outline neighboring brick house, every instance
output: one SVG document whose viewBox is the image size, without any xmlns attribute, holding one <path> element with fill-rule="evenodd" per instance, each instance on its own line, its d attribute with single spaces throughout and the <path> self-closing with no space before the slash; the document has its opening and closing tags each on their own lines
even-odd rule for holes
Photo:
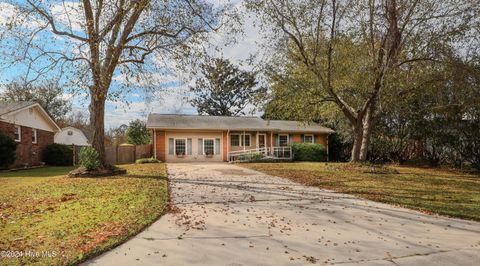
<svg viewBox="0 0 480 266">
<path fill-rule="evenodd" d="M 154 146 L 154 157 L 167 162 L 223 161 L 231 161 L 243 154 L 262 152 L 267 156 L 282 157 L 290 157 L 291 153 L 290 143 L 302 142 L 322 144 L 328 149 L 328 135 L 335 132 L 333 130 L 314 123 L 306 124 L 296 121 L 266 120 L 256 117 L 238 117 L 160 114 L 150 114 L 147 123 L 147 128 L 152 130 Z"/>
<path fill-rule="evenodd" d="M 9 135 L 19 144 L 16 151 L 16 161 L 10 167 L 14 168 L 34 166 L 42 164 L 42 152 L 45 147 L 54 142 L 54 135 L 61 129 L 38 103 L 30 102 L 0 102 L 0 131 Z"/>
</svg>

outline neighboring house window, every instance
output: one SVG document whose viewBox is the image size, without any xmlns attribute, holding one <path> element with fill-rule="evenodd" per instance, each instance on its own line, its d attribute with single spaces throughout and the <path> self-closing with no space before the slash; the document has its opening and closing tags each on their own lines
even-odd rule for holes
<svg viewBox="0 0 480 266">
<path fill-rule="evenodd" d="M 231 146 L 234 147 L 239 147 L 240 145 L 240 135 L 238 134 L 232 134 L 231 136 L 230 143 L 231 141 Z"/>
<path fill-rule="evenodd" d="M 285 134 L 281 134 L 280 136 L 279 134 L 279 146 L 287 146 L 289 142 L 289 135 Z"/>
<path fill-rule="evenodd" d="M 32 143 L 36 144 L 37 142 L 37 131 L 36 129 L 32 129 Z"/>
<path fill-rule="evenodd" d="M 231 138 L 230 142 L 232 147 L 240 147 L 244 146 L 249 147 L 250 145 L 251 135 L 249 134 L 231 134 Z"/>
<path fill-rule="evenodd" d="M 314 139 L 313 135 L 304 135 L 304 142 L 307 143 L 314 143 Z"/>
<path fill-rule="evenodd" d="M 72 136 L 73 135 L 73 131 L 70 130 L 66 133 L 70 136 Z"/>
<path fill-rule="evenodd" d="M 214 139 L 204 139 L 203 142 L 204 150 L 204 154 L 207 155 L 213 155 L 215 150 L 215 148 Z"/>
<path fill-rule="evenodd" d="M 15 126 L 14 129 L 14 135 L 15 141 L 20 142 L 21 142 L 21 126 Z"/>
<path fill-rule="evenodd" d="M 184 139 L 175 139 L 175 154 L 178 155 L 185 155 L 186 153 L 186 140 Z"/>
</svg>

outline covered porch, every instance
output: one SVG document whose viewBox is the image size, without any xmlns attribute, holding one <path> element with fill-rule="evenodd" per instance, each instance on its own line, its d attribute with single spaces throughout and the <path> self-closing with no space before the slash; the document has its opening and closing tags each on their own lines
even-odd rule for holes
<svg viewBox="0 0 480 266">
<path fill-rule="evenodd" d="M 278 132 L 270 131 L 251 131 L 246 130 L 242 131 L 229 131 L 227 135 L 227 161 L 231 162 L 234 161 L 249 161 L 255 159 L 260 159 L 262 158 L 280 160 L 293 160 L 293 155 L 288 134 L 282 134 Z"/>
</svg>

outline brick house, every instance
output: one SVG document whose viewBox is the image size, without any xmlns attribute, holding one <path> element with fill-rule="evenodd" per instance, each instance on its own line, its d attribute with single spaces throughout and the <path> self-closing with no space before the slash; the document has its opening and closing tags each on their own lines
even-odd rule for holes
<svg viewBox="0 0 480 266">
<path fill-rule="evenodd" d="M 265 120 L 258 117 L 236 117 L 164 114 L 149 114 L 147 124 L 147 128 L 151 130 L 153 137 L 154 157 L 160 160 L 168 162 L 184 162 L 233 161 L 246 154 L 255 153 L 260 153 L 277 158 L 291 159 L 292 153 L 290 144 L 301 142 L 322 144 L 328 151 L 328 135 L 335 132 L 331 129 L 314 123 L 306 124 L 297 121 Z"/>
<path fill-rule="evenodd" d="M 42 152 L 45 147 L 54 142 L 54 135 L 61 129 L 38 103 L 30 102 L 0 102 L 0 132 L 10 135 L 18 144 L 16 152 L 16 161 L 9 167 L 16 168 L 34 166 L 42 164 Z"/>
</svg>

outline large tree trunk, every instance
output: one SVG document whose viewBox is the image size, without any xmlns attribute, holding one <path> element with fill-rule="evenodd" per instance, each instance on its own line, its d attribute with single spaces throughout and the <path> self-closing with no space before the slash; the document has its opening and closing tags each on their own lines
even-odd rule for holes
<svg viewBox="0 0 480 266">
<path fill-rule="evenodd" d="M 363 122 L 363 131 L 361 144 L 360 151 L 359 160 L 363 162 L 367 160 L 367 155 L 371 137 L 371 135 L 373 127 L 373 119 L 374 115 L 373 114 L 374 110 L 373 105 L 373 101 L 371 105 L 368 109 Z"/>
<path fill-rule="evenodd" d="M 355 163 L 360 161 L 360 150 L 362 142 L 363 136 L 363 130 L 361 121 L 360 123 L 357 122 L 354 126 L 353 124 L 354 141 L 351 154 L 351 162 L 353 162 Z"/>
<path fill-rule="evenodd" d="M 106 162 L 105 153 L 104 136 L 105 138 L 104 129 L 104 125 L 105 103 L 105 97 L 99 98 L 93 93 L 91 93 L 90 114 L 90 122 L 93 132 L 93 136 L 92 145 L 94 149 L 98 152 L 99 156 L 100 163 L 102 168 L 107 166 Z"/>
</svg>

